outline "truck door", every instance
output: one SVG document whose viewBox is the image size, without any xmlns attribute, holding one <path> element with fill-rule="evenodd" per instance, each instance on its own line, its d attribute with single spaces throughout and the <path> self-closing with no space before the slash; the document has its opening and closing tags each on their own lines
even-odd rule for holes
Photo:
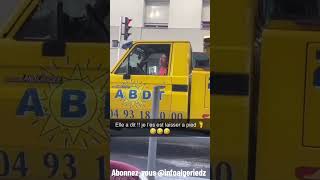
<svg viewBox="0 0 320 180">
<path fill-rule="evenodd" d="M 304 115 L 303 126 L 303 145 L 307 147 L 320 148 L 320 132 L 318 127 L 320 127 L 320 123 L 319 119 L 320 115 L 319 109 L 320 95 L 320 43 L 314 43 L 309 45 L 308 49 L 308 53 L 306 79 L 305 105 L 304 109 L 305 109 Z"/>
<path fill-rule="evenodd" d="M 153 87 L 161 85 L 165 87 L 161 92 L 160 109 L 160 119 L 166 119 L 171 118 L 171 88 L 172 90 L 170 71 L 172 44 L 168 43 L 158 43 L 154 44 L 136 43 L 129 51 L 120 62 L 112 73 L 111 78 L 110 92 L 111 100 L 111 113 L 110 111 L 111 118 L 118 119 L 118 118 L 125 119 L 150 119 L 151 115 L 152 99 Z"/>
<path fill-rule="evenodd" d="M 107 59 L 109 58 L 108 33 L 103 25 L 103 20 L 108 12 L 106 7 L 100 12 L 98 4 L 103 2 L 99 0 L 71 1 L 45 0 L 38 5 L 36 1 L 30 1 L 4 39 L 0 40 L 0 48 L 1 52 L 0 67 L 1 86 L 0 91 L 0 106 L 5 108 L 0 109 L 1 118 L 0 133 L 0 157 L 8 157 L 13 160 L 18 157 L 29 160 L 18 166 L 32 168 L 32 174 L 28 171 L 7 173 L 1 174 L 6 179 L 19 178 L 24 175 L 26 179 L 43 179 L 49 176 L 53 179 L 104 179 L 107 159 L 107 124 L 105 118 L 105 101 L 108 67 Z M 65 166 L 57 162 L 66 162 Z M 5 165 L 4 169 L 11 168 Z"/>
<path fill-rule="evenodd" d="M 320 93 L 319 89 L 320 81 L 320 43 L 314 43 L 319 41 L 319 32 L 312 33 L 304 31 L 293 31 L 265 30 L 264 35 L 264 43 L 261 50 L 261 65 L 259 99 L 259 106 L 257 132 L 256 171 L 256 180 L 281 179 L 313 180 L 320 179 L 320 162 L 319 155 L 320 151 L 319 112 Z"/>
<path fill-rule="evenodd" d="M 304 112 L 302 130 L 302 143 L 305 152 L 304 156 L 306 157 L 303 166 L 296 167 L 296 177 L 303 180 L 308 179 L 320 179 L 320 171 L 319 156 L 315 155 L 320 153 L 320 130 L 319 132 L 320 123 L 319 119 L 320 115 L 319 109 L 320 103 L 320 43 L 308 43 L 306 70 L 305 94 L 304 99 L 305 100 L 304 107 Z"/>
</svg>

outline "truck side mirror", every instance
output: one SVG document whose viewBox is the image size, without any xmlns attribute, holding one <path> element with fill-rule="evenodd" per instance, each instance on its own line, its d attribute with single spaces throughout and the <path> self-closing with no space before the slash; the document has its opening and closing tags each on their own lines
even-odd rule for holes
<svg viewBox="0 0 320 180">
<path fill-rule="evenodd" d="M 57 40 L 50 40 L 52 41 L 47 41 L 43 43 L 42 48 L 42 56 L 49 56 L 58 57 L 65 56 L 65 42 Z"/>
<path fill-rule="evenodd" d="M 131 75 L 127 73 L 123 75 L 123 79 L 130 79 L 131 77 Z"/>
</svg>

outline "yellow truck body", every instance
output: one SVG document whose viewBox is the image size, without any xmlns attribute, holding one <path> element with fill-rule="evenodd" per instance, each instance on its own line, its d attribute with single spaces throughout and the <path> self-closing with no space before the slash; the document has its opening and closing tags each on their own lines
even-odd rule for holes
<svg viewBox="0 0 320 180">
<path fill-rule="evenodd" d="M 192 63 L 192 52 L 190 43 L 186 41 L 135 41 L 132 44 L 111 71 L 110 80 L 110 113 L 111 119 L 151 119 L 152 94 L 154 86 L 164 86 L 161 92 L 160 109 L 159 119 L 165 119 L 182 120 L 190 122 L 203 122 L 203 129 L 209 129 L 210 107 L 210 73 L 208 69 L 202 68 L 193 68 Z M 166 75 L 160 75 L 156 73 L 159 71 L 159 58 L 162 53 L 166 53 L 169 61 L 168 67 L 168 71 Z M 131 69 L 128 73 L 128 63 Z M 201 126 L 197 123 L 198 128 Z"/>
<path fill-rule="evenodd" d="M 109 57 L 108 33 L 103 33 L 104 29 L 102 27 L 91 36 L 87 34 L 77 35 L 66 27 L 71 24 L 61 23 L 69 13 L 62 2 L 50 1 L 26 0 L 18 4 L 18 9 L 0 34 L 0 76 L 1 80 L 0 91 L 0 111 L 1 117 L 0 124 L 0 179 L 54 179 L 58 180 L 65 179 L 109 179 L 107 175 L 109 160 L 106 104 L 107 83 L 106 79 L 109 69 L 107 61 Z M 68 23 L 78 22 L 78 32 L 83 28 L 88 27 L 81 23 L 90 23 L 97 27 L 98 23 L 88 18 L 80 19 L 68 15 Z M 101 34 L 101 38 L 97 38 L 97 34 Z M 85 6 L 78 5 L 84 10 Z"/>
<path fill-rule="evenodd" d="M 213 109 L 215 116 L 212 126 L 212 141 L 214 178 L 218 180 L 226 179 L 249 180 L 275 180 L 292 179 L 303 180 L 320 179 L 319 118 L 319 82 L 320 77 L 319 62 L 320 56 L 318 15 L 319 11 L 319 1 L 300 1 L 284 0 L 262 1 L 258 4 L 251 0 L 242 0 L 231 6 L 225 1 L 216 2 L 213 11 L 215 24 L 213 30 L 215 40 L 213 45 L 214 71 L 214 93 L 213 101 L 215 105 Z M 225 10 L 233 11 L 232 16 Z M 234 91 L 228 92 L 232 86 Z M 245 89 L 244 94 L 238 93 Z M 224 79 L 222 75 L 230 77 Z M 230 82 L 231 86 L 224 86 Z"/>
</svg>

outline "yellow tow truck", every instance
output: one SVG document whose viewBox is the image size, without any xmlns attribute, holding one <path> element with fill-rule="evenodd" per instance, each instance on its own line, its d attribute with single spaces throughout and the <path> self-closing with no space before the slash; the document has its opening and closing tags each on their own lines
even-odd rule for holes
<svg viewBox="0 0 320 180">
<path fill-rule="evenodd" d="M 207 57 L 201 59 L 201 54 L 192 52 L 191 44 L 187 41 L 136 41 L 126 43 L 124 46 L 127 50 L 123 56 L 113 68 L 110 77 L 110 115 L 111 119 L 151 119 L 152 94 L 154 86 L 165 86 L 160 93 L 160 102 L 159 119 L 183 119 L 192 122 L 198 122 L 202 121 L 203 123 L 198 124 L 198 128 L 209 129 L 210 109 L 210 67 L 209 58 L 202 53 L 202 57 Z"/>
<path fill-rule="evenodd" d="M 58 180 L 69 179 L 86 180 L 91 179 L 108 180 L 107 172 L 109 164 L 106 102 L 108 66 L 107 60 L 109 56 L 109 33 L 102 22 L 107 14 L 107 1 L 101 0 L 75 1 L 41 0 L 25 0 L 19 2 L 9 21 L 0 32 L 0 77 L 1 81 L 0 90 L 0 179 L 23 179 L 27 180 L 46 179 Z"/>
</svg>

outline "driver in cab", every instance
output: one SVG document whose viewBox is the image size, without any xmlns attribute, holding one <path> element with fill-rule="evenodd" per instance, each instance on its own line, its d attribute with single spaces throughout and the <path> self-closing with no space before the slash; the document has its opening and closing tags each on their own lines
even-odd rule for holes
<svg viewBox="0 0 320 180">
<path fill-rule="evenodd" d="M 163 53 L 160 57 L 160 64 L 159 75 L 163 75 L 161 76 L 167 75 L 168 71 L 168 59 L 166 55 L 164 54 Z"/>
</svg>

